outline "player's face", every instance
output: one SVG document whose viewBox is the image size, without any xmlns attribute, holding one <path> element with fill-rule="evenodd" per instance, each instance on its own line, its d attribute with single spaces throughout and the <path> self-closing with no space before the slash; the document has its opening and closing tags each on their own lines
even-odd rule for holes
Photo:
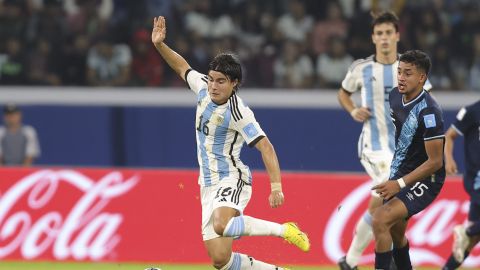
<svg viewBox="0 0 480 270">
<path fill-rule="evenodd" d="M 399 92 L 403 94 L 407 94 L 407 95 L 416 91 L 423 88 L 424 83 L 426 79 L 426 74 L 421 70 L 417 69 L 417 67 L 411 63 L 408 63 L 400 61 L 399 63 L 397 77 L 398 75 L 398 86 Z"/>
<path fill-rule="evenodd" d="M 399 32 L 396 32 L 394 24 L 390 23 L 382 23 L 374 26 L 372 37 L 372 41 L 375 45 L 376 49 L 376 53 L 388 54 L 392 53 L 397 54 L 397 44 L 400 38 Z"/>
<path fill-rule="evenodd" d="M 210 70 L 208 74 L 208 87 L 210 98 L 217 104 L 223 104 L 227 102 L 229 98 L 232 94 L 234 88 L 237 84 L 237 81 L 232 81 L 226 76 L 222 73 L 217 71 Z"/>
<path fill-rule="evenodd" d="M 21 113 L 19 112 L 15 112 L 13 113 L 9 113 L 4 115 L 4 119 L 6 126 L 18 126 L 21 122 Z"/>
</svg>

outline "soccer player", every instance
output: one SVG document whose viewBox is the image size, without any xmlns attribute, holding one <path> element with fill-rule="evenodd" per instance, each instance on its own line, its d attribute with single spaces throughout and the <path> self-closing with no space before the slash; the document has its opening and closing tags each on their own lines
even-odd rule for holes
<svg viewBox="0 0 480 270">
<path fill-rule="evenodd" d="M 458 225 L 453 228 L 454 240 L 452 253 L 442 270 L 448 270 L 457 269 L 469 254 L 472 249 L 480 240 L 480 101 L 477 102 L 461 109 L 458 113 L 455 121 L 447 131 L 445 135 L 445 165 L 447 174 L 453 174 L 457 173 L 457 166 L 453 156 L 454 140 L 459 135 L 464 136 L 465 169 L 464 178 L 464 187 L 470 197 L 470 205 L 468 218 L 469 222 L 468 226 Z"/>
<path fill-rule="evenodd" d="M 233 239 L 242 236 L 267 235 L 281 237 L 306 252 L 310 249 L 309 238 L 293 223 L 279 224 L 244 215 L 243 211 L 250 200 L 252 177 L 250 170 L 239 158 L 241 149 L 244 142 L 260 151 L 271 182 L 270 207 L 280 207 L 284 202 L 279 164 L 274 148 L 256 120 L 253 113 L 237 94 L 242 78 L 242 69 L 237 59 L 232 54 L 219 54 L 210 62 L 207 76 L 192 69 L 182 56 L 176 53 L 165 44 L 166 26 L 164 17 L 154 18 L 152 37 L 152 41 L 159 53 L 173 70 L 187 83 L 190 89 L 198 95 L 195 126 L 196 130 L 198 160 L 200 168 L 199 183 L 201 187 L 202 221 L 202 233 L 205 246 L 215 268 L 228 270 L 249 269 L 261 270 L 268 269 L 282 269 L 282 268 L 256 260 L 246 255 L 232 252 Z"/>
<path fill-rule="evenodd" d="M 423 87 L 430 69 L 431 63 L 429 57 L 420 50 L 408 51 L 400 56 L 398 68 L 398 86 L 391 91 L 389 97 L 392 119 L 395 126 L 395 139 L 396 145 L 391 167 L 389 181 L 377 185 L 372 188 L 386 202 L 375 210 L 372 219 L 373 230 L 375 239 L 375 269 L 389 269 L 392 256 L 398 269 L 407 270 L 412 269 L 409 253 L 409 244 L 405 235 L 408 219 L 426 208 L 438 195 L 443 185 L 445 178 L 445 171 L 443 155 L 444 140 L 442 111 L 436 102 Z M 392 241 L 394 247 L 392 252 Z"/>
<path fill-rule="evenodd" d="M 348 112 L 355 121 L 363 122 L 363 128 L 358 142 L 359 158 L 366 171 L 372 179 L 374 185 L 387 181 L 394 148 L 394 127 L 389 115 L 390 107 L 388 101 L 388 95 L 393 88 L 397 86 L 397 79 L 395 75 L 398 65 L 397 43 L 400 37 L 399 33 L 398 18 L 391 12 L 383 12 L 374 17 L 372 23 L 372 41 L 375 46 L 375 54 L 365 59 L 359 59 L 352 64 L 342 83 L 342 87 L 338 92 L 338 99 L 343 108 Z M 346 256 L 341 258 L 338 263 L 341 270 L 356 269 L 360 259 L 361 255 L 373 238 L 371 223 L 371 216 L 375 209 L 382 204 L 382 200 L 376 193 L 372 192 L 367 211 L 357 223 L 354 237 Z M 355 92 L 360 90 L 362 99 L 360 108 L 356 106 L 351 96 Z M 425 87 L 428 91 L 432 87 L 427 83 Z"/>
</svg>

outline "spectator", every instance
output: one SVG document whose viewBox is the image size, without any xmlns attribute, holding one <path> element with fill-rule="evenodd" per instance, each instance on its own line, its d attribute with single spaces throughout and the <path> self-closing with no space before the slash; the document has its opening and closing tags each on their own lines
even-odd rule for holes
<svg viewBox="0 0 480 270">
<path fill-rule="evenodd" d="M 293 0 L 288 2 L 288 11 L 278 19 L 277 26 L 277 30 L 281 36 L 285 40 L 293 40 L 299 42 L 303 42 L 307 41 L 307 37 L 310 33 L 313 27 L 314 21 L 311 16 L 306 14 L 304 5 L 301 1 L 297 0 Z"/>
<path fill-rule="evenodd" d="M 66 0 L 63 2 L 66 15 L 67 23 L 70 30 L 77 34 L 86 34 L 90 39 L 102 35 L 107 34 L 107 28 L 110 17 L 113 12 L 114 8 L 113 0 L 100 0 L 102 1 L 90 0 L 77 1 L 73 0 Z"/>
<path fill-rule="evenodd" d="M 314 54 L 318 56 L 326 51 L 328 46 L 329 39 L 333 36 L 337 36 L 342 38 L 346 38 L 348 31 L 348 23 L 343 17 L 341 8 L 337 2 L 330 2 L 327 7 L 327 11 L 325 19 L 318 22 L 315 26 L 313 30 L 312 39 L 312 45 Z"/>
<path fill-rule="evenodd" d="M 25 56 L 22 49 L 21 42 L 19 39 L 12 37 L 7 40 L 6 45 L 6 54 L 3 55 L 3 60 L 0 64 L 0 85 L 22 85 L 26 84 L 26 80 L 25 76 L 26 72 L 26 65 Z"/>
<path fill-rule="evenodd" d="M 185 25 L 186 29 L 190 31 L 195 33 L 204 38 L 219 38 L 227 36 L 232 36 L 235 31 L 235 27 L 231 17 L 225 14 L 219 14 L 219 16 L 213 16 L 217 14 L 213 13 L 215 7 L 211 5 L 211 0 L 203 0 L 201 1 L 196 1 L 192 4 L 194 5 L 193 10 L 186 13 L 185 20 Z"/>
<path fill-rule="evenodd" d="M 87 58 L 87 81 L 90 86 L 125 86 L 130 79 L 131 65 L 131 52 L 129 46 L 122 44 L 113 44 L 110 38 L 106 37 L 98 40 L 95 46 L 89 50 Z"/>
<path fill-rule="evenodd" d="M 432 70 L 429 75 L 429 79 L 434 87 L 436 89 L 447 90 L 451 90 L 455 85 L 455 79 L 453 75 L 454 73 L 452 69 L 452 65 L 450 60 L 448 56 L 448 49 L 446 45 L 443 44 L 446 42 L 440 42 L 435 48 L 432 57 Z"/>
<path fill-rule="evenodd" d="M 275 87 L 288 88 L 298 89 L 311 88 L 313 80 L 313 65 L 309 57 L 301 52 L 300 47 L 295 41 L 288 41 L 284 43 L 282 54 L 275 60 L 273 67 L 275 79 Z"/>
<path fill-rule="evenodd" d="M 86 85 L 86 64 L 87 54 L 89 43 L 86 35 L 77 35 L 71 38 L 74 38 L 66 44 L 64 51 L 64 55 L 62 63 L 61 75 L 63 84 L 68 85 L 82 86 Z"/>
<path fill-rule="evenodd" d="M 342 38 L 334 36 L 330 38 L 328 46 L 328 51 L 318 56 L 317 61 L 317 66 L 316 70 L 317 72 L 318 83 L 320 87 L 324 87 L 336 89 L 340 88 L 343 78 L 343 74 L 347 74 L 348 70 L 354 59 L 346 51 L 345 41 Z"/>
<path fill-rule="evenodd" d="M 60 73 L 60 66 L 61 52 L 52 52 L 52 45 L 45 39 L 39 39 L 36 44 L 35 49 L 29 57 L 29 62 L 28 73 L 27 77 L 30 84 L 39 85 L 54 85 L 56 86 L 61 84 Z"/>
<path fill-rule="evenodd" d="M 9 104 L 4 107 L 4 126 L 0 126 L 0 164 L 4 165 L 13 166 L 17 165 L 30 166 L 33 162 L 40 154 L 40 149 L 36 131 L 32 126 L 24 125 L 22 123 L 22 115 L 20 110 L 15 104 Z"/>
<path fill-rule="evenodd" d="M 153 46 L 151 44 L 150 33 L 144 29 L 140 29 L 135 34 L 132 44 L 133 52 L 132 71 L 131 84 L 138 86 L 158 86 L 164 81 L 163 72 L 164 74 L 163 62 Z"/>
<path fill-rule="evenodd" d="M 23 37 L 25 29 L 26 24 L 25 7 L 24 1 L 14 0 L 0 0 L 0 36 L 3 40 L 6 37 L 16 36 L 19 37 Z"/>
<path fill-rule="evenodd" d="M 469 74 L 470 77 L 469 82 L 469 88 L 475 91 L 480 91 L 480 32 L 476 31 L 478 32 L 474 35 L 474 42 L 473 44 L 474 48 L 474 52 L 473 63 L 470 69 Z"/>
</svg>

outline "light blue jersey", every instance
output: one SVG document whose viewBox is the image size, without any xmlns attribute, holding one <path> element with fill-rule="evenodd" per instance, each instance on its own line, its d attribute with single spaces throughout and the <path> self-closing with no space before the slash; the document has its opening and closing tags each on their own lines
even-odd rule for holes
<svg viewBox="0 0 480 270">
<path fill-rule="evenodd" d="M 376 61 L 375 56 L 373 55 L 367 58 L 355 61 L 350 67 L 348 72 L 345 78 L 342 82 L 342 88 L 351 93 L 361 90 L 361 106 L 369 108 L 372 116 L 366 121 L 365 121 L 359 141 L 359 154 L 367 152 L 383 151 L 393 153 L 395 148 L 394 139 L 394 126 L 390 118 L 389 92 L 398 85 L 397 76 L 398 60 L 391 64 L 382 64 Z M 424 87 L 427 91 L 432 87 L 428 81 Z"/>
<path fill-rule="evenodd" d="M 186 75 L 186 80 L 191 90 L 198 94 L 195 126 L 196 132 L 198 161 L 200 168 L 199 184 L 202 186 L 210 186 L 222 181 L 234 181 L 235 183 L 240 180 L 250 185 L 252 177 L 248 166 L 242 163 L 240 159 L 241 149 L 245 141 L 251 148 L 265 135 L 255 118 L 253 113 L 235 93 L 234 93 L 225 104 L 219 105 L 215 104 L 211 99 L 208 93 L 207 76 L 191 69 Z"/>
</svg>

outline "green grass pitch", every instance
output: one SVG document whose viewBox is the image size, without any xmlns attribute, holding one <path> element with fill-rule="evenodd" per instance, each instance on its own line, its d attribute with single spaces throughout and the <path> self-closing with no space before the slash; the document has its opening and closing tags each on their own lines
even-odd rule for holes
<svg viewBox="0 0 480 270">
<path fill-rule="evenodd" d="M 75 270 L 143 270 L 149 267 L 156 267 L 162 270 L 214 270 L 214 268 L 208 265 L 194 264 L 167 264 L 157 263 L 159 264 L 151 263 L 84 263 L 52 262 L 20 262 L 12 261 L 6 262 L 0 262 L 0 270 Z M 338 268 L 334 266 L 288 266 L 292 270 L 338 270 Z M 432 268 L 424 267 L 422 268 L 416 268 L 416 270 L 428 270 L 439 269 L 437 268 Z M 371 267 L 362 267 L 359 269 L 371 269 Z"/>
</svg>

